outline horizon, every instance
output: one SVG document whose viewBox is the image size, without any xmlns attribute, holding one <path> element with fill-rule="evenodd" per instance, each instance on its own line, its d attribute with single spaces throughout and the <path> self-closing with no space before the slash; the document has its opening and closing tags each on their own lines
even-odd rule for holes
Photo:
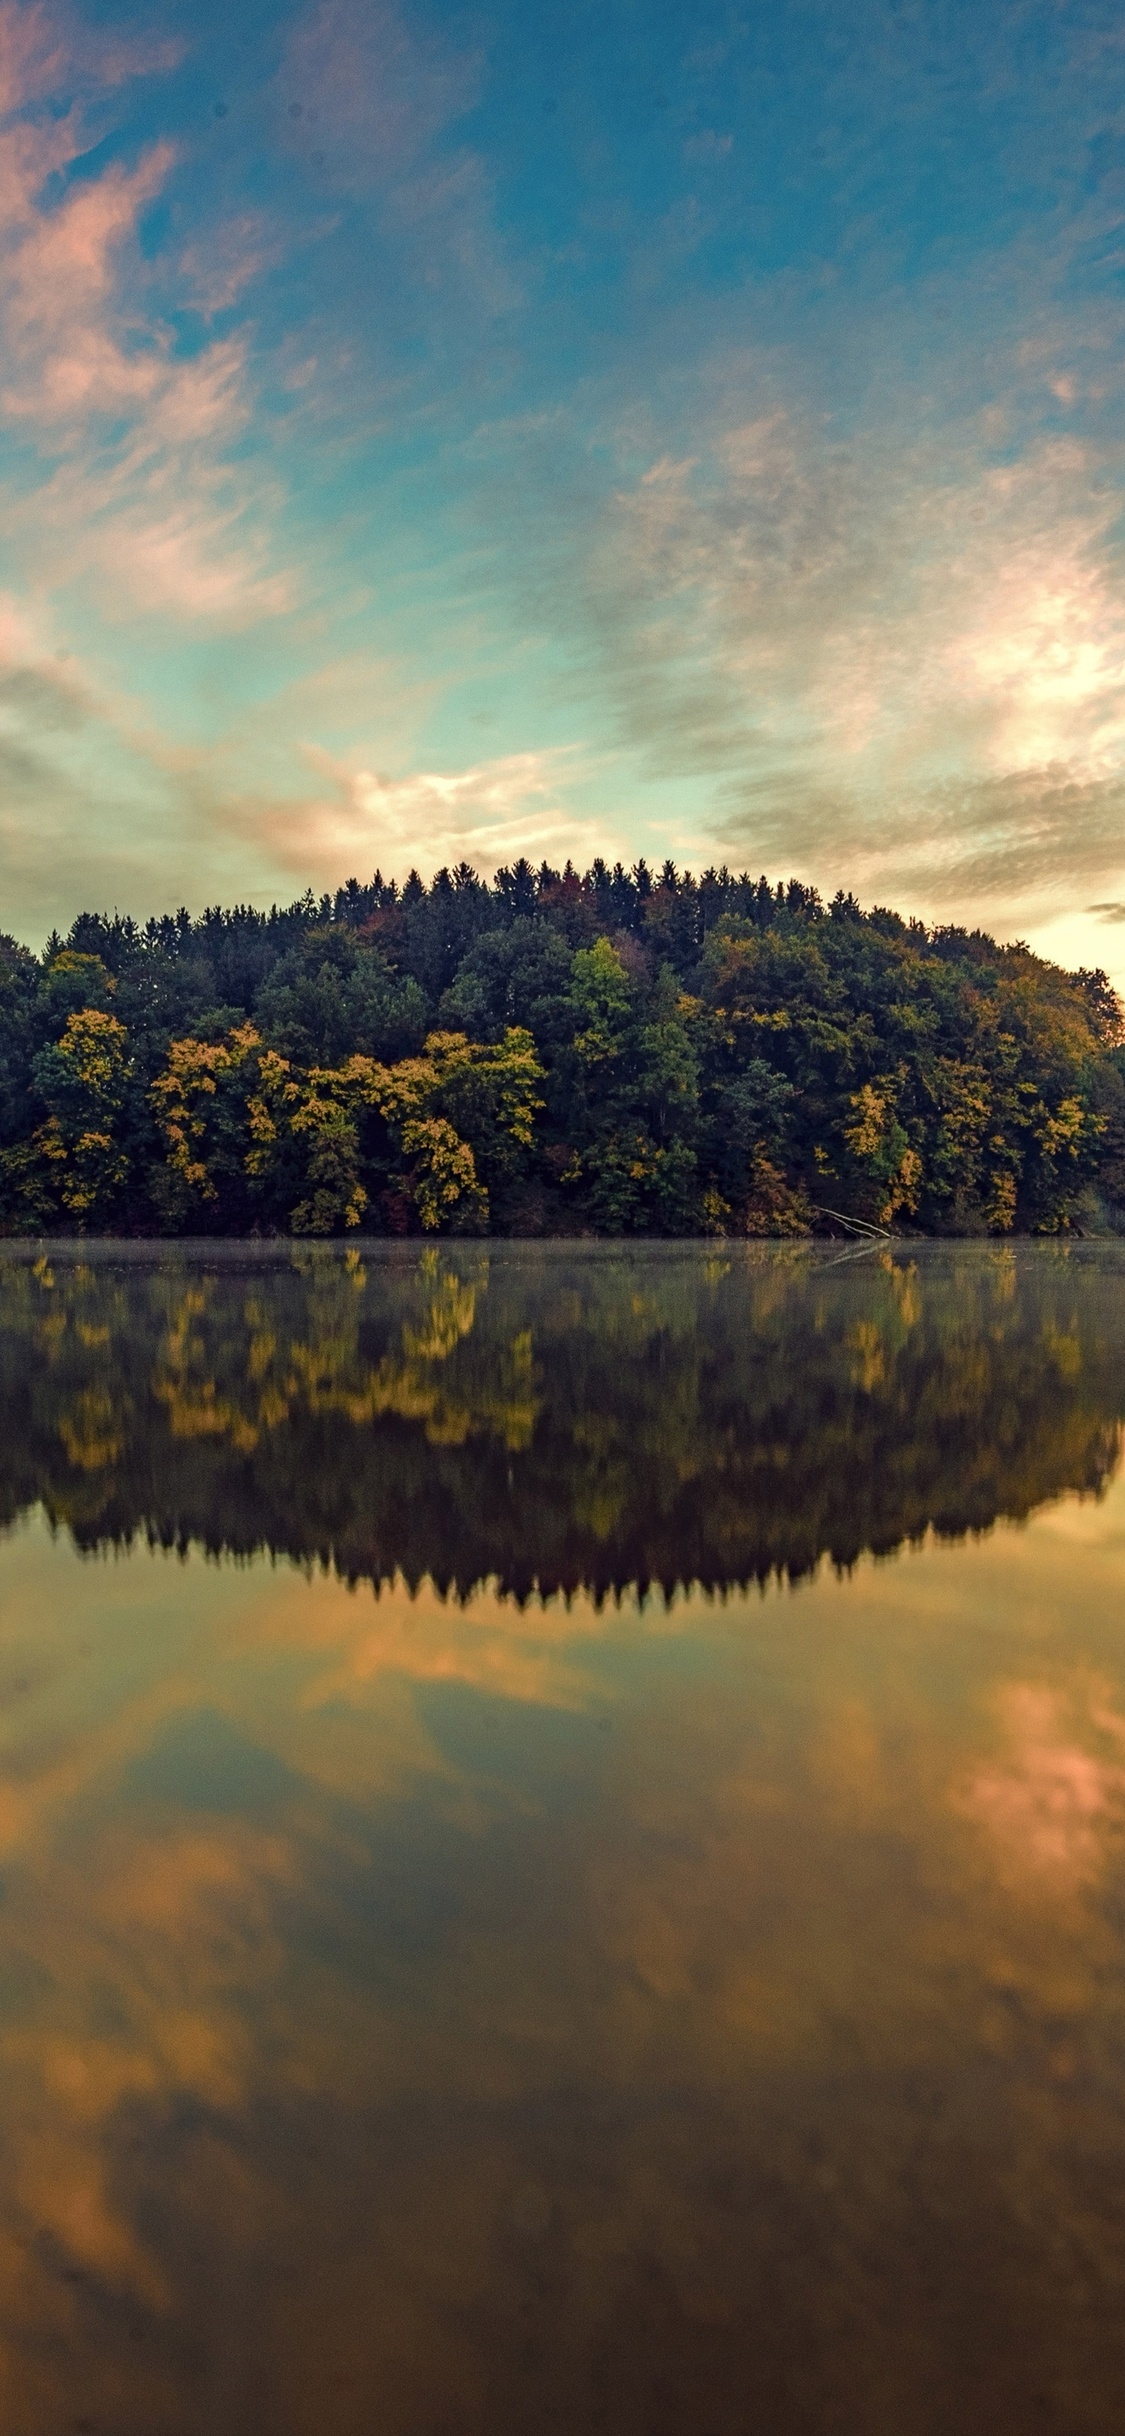
<svg viewBox="0 0 1125 2436">
<path fill-rule="evenodd" d="M 1125 660 L 1120 263 L 1125 47 L 1109 0 L 1006 2 L 983 21 L 966 0 L 788 0 L 779 11 L 657 7 L 640 28 L 625 0 L 593 11 L 332 0 L 221 11 L 197 0 L 1 0 L 0 27 L 0 928 L 34 945 L 96 906 L 283 904 L 379 867 L 614 861 L 761 869 L 1029 946 L 1061 967 L 1098 966 L 1125 985 Z"/>
</svg>

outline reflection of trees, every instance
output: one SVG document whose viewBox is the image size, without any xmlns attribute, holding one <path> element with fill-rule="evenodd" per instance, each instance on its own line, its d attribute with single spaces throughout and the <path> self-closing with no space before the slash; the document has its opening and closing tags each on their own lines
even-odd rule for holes
<svg viewBox="0 0 1125 2436">
<path fill-rule="evenodd" d="M 245 1552 L 263 1546 L 375 1579 L 397 1571 L 463 1588 L 492 1574 L 516 1589 L 692 1580 L 720 1586 L 890 1549 L 932 1527 L 945 1534 L 980 1529 L 1069 1488 L 1098 1489 L 1115 1465 L 1125 1377 L 1125 1303 L 1106 1291 L 1105 1255 L 1042 1246 L 834 1264 L 806 1250 L 575 1256 L 469 1247 L 385 1257 L 304 1249 L 281 1257 L 6 1259 L 0 1269 L 0 1511 L 8 1518 L 38 1500 L 86 1546 L 134 1535 Z"/>
</svg>

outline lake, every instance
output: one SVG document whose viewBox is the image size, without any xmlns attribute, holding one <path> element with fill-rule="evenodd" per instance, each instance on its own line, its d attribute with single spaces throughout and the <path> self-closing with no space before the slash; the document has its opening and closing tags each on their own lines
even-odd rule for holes
<svg viewBox="0 0 1125 2436">
<path fill-rule="evenodd" d="M 15 2436 L 934 2436 L 1121 2436 L 1125 2391 L 1125 1245 L 497 1245 L 0 1247 L 0 2246 L 0 2424 Z"/>
</svg>

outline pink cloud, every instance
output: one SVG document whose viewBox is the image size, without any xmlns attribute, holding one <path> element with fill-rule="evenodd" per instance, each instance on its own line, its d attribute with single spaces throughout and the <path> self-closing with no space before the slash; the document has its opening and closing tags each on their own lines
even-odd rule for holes
<svg viewBox="0 0 1125 2436">
<path fill-rule="evenodd" d="M 1102 1684 L 1056 1687 L 1031 1682 L 1007 1686 L 997 1704 L 1005 1750 L 997 1762 L 979 1770 L 957 1796 L 955 1805 L 986 1832 L 1002 1879 L 1026 1887 L 1069 1889 L 1097 1877 L 1108 1861 L 1111 1844 L 1125 1822 L 1125 1722 L 1110 1706 Z"/>
<path fill-rule="evenodd" d="M 114 165 L 97 181 L 84 184 L 53 212 L 37 212 L 26 234 L 0 267 L 5 365 L 18 371 L 0 395 L 6 413 L 32 416 L 53 426 L 96 412 L 111 412 L 151 396 L 160 385 L 162 365 L 151 351 L 127 352 L 115 327 L 116 254 L 134 236 L 139 210 L 160 190 L 173 157 L 170 146 L 158 146 L 131 173 Z"/>
<path fill-rule="evenodd" d="M 270 234 L 266 221 L 259 214 L 245 214 L 226 223 L 204 246 L 190 245 L 181 256 L 179 267 L 190 301 L 209 319 L 230 309 L 260 272 L 282 260 L 283 248 L 280 238 Z"/>
<path fill-rule="evenodd" d="M 278 106 L 290 144 L 297 150 L 318 149 L 369 184 L 383 184 L 409 164 L 438 129 L 474 99 L 479 74 L 473 61 L 451 61 L 447 52 L 422 48 L 410 37 L 394 10 L 379 0 L 321 0 L 297 23 L 278 82 Z"/>
<path fill-rule="evenodd" d="M 514 754 L 456 771 L 416 771 L 395 779 L 345 763 L 307 743 L 297 749 L 326 782 L 320 791 L 301 800 L 280 796 L 267 800 L 247 789 L 239 799 L 232 788 L 223 792 L 224 823 L 238 829 L 278 866 L 327 886 L 377 866 L 400 874 L 413 864 L 427 874 L 465 858 L 486 875 L 518 856 L 562 862 L 569 855 L 586 862 L 601 852 L 613 856 L 622 851 L 622 839 L 598 821 L 576 815 L 567 802 L 567 789 L 578 774 L 574 747 Z"/>
<path fill-rule="evenodd" d="M 0 117 L 37 101 L 55 97 L 68 85 L 87 91 L 111 91 L 142 75 L 166 73 L 183 57 L 184 45 L 179 39 L 155 34 L 122 37 L 100 27 L 83 24 L 66 6 L 47 6 L 44 0 L 0 0 Z"/>
<path fill-rule="evenodd" d="M 0 0 L 0 87 L 11 113 L 49 94 L 70 100 L 66 113 L 43 124 L 15 116 L 0 132 L 0 413 L 34 431 L 41 455 L 56 462 L 30 497 L 0 499 L 0 520 L 11 542 L 34 548 L 34 578 L 40 591 L 89 573 L 106 582 L 108 603 L 230 625 L 278 614 L 292 599 L 292 582 L 271 568 L 262 519 L 265 493 L 251 494 L 230 463 L 229 448 L 249 417 L 244 345 L 224 338 L 187 361 L 175 354 L 169 328 L 150 306 L 150 280 L 137 240 L 140 215 L 165 185 L 176 159 L 170 143 L 155 144 L 132 166 L 116 162 L 52 199 L 46 183 L 89 147 L 84 91 L 169 65 L 177 54 L 168 44 L 92 46 L 84 33 L 39 5 L 26 10 Z M 261 239 L 233 230 L 213 283 L 216 294 L 234 297 L 252 274 Z"/>
<path fill-rule="evenodd" d="M 488 872 L 521 853 L 538 858 L 574 851 L 596 853 L 608 843 L 594 824 L 577 824 L 560 798 L 571 756 L 559 751 L 522 752 L 456 772 L 416 772 L 396 780 L 364 770 L 334 772 L 339 790 L 336 803 L 312 806 L 299 824 L 299 858 L 306 858 L 311 847 L 318 859 L 383 861 L 395 870 L 413 859 L 434 868 L 466 858 Z"/>
<path fill-rule="evenodd" d="M 0 113 L 6 114 L 56 90 L 64 71 L 65 47 L 56 21 L 44 5 L 18 6 L 15 0 L 5 0 L 0 9 Z"/>
</svg>

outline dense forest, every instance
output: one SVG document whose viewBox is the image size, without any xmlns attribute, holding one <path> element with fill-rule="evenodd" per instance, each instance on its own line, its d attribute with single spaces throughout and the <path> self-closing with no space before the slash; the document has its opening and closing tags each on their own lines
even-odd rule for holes
<svg viewBox="0 0 1125 2436">
<path fill-rule="evenodd" d="M 517 862 L 486 885 L 467 864 L 424 883 L 375 880 L 265 913 L 245 906 L 136 921 L 85 914 L 39 955 L 0 937 L 0 1232 L 151 1235 L 535 1234 L 788 1235 L 837 1221 L 929 1233 L 1083 1230 L 1113 1222 L 1125 1199 L 1125 1030 L 1120 1003 L 1102 971 L 1066 972 L 980 931 L 928 927 L 839 893 L 828 905 L 805 884 L 595 863 L 585 875 Z"/>
</svg>

